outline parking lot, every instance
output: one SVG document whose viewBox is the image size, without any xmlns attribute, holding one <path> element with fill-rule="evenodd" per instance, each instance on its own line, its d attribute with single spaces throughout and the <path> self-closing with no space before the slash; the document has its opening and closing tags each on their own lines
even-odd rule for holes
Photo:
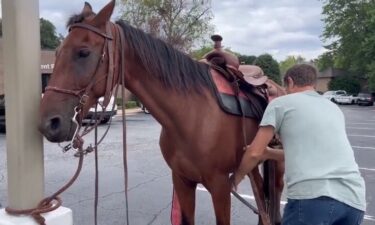
<svg viewBox="0 0 375 225">
<path fill-rule="evenodd" d="M 163 159 L 158 144 L 160 126 L 152 117 L 139 111 L 128 112 L 127 119 L 129 182 L 129 207 L 131 224 L 140 225 L 169 225 L 172 190 L 170 171 Z M 117 225 L 125 224 L 122 161 L 121 116 L 118 115 L 114 117 L 110 132 L 100 148 L 99 154 L 100 178 L 99 224 L 108 225 Z M 367 186 L 367 196 L 368 208 L 363 225 L 375 225 L 375 107 L 362 107 L 354 105 L 347 106 L 340 106 L 346 117 L 347 133 L 354 150 L 355 156 Z M 74 210 L 74 225 L 93 225 L 94 187 L 94 158 L 92 153 L 86 157 L 83 170 L 77 182 L 62 196 L 65 206 Z M 69 152 L 64 154 L 59 150 L 58 146 L 45 141 L 45 152 L 46 196 L 64 185 L 72 175 L 77 165 L 77 160 Z M 209 195 L 204 188 L 200 186 L 197 191 L 196 224 L 209 225 L 215 224 L 213 209 Z M 232 203 L 232 224 L 238 224 L 257 225 L 257 217 L 237 200 L 233 198 Z M 6 180 L 6 159 L 5 134 L 0 134 L 0 203 L 3 207 L 7 203 Z M 251 190 L 247 182 L 243 182 L 239 188 L 239 192 L 250 201 L 254 203 Z M 99 131 L 104 131 L 105 126 L 101 126 Z M 284 198 L 282 204 L 286 204 Z"/>
</svg>

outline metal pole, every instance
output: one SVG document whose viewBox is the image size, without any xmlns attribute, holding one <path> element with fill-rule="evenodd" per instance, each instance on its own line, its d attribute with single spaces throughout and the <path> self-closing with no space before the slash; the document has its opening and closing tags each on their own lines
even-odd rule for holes
<svg viewBox="0 0 375 225">
<path fill-rule="evenodd" d="M 39 0 L 2 0 L 3 32 L 4 71 L 6 111 L 6 126 L 8 186 L 8 204 L 11 208 L 22 209 L 35 207 L 38 202 L 43 198 L 44 188 L 43 141 L 37 129 L 38 115 L 38 111 L 41 94 L 40 53 Z"/>
</svg>

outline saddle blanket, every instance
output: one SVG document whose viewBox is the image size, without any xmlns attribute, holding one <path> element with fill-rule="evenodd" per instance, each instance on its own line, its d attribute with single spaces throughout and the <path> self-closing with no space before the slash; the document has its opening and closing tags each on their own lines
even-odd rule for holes
<svg viewBox="0 0 375 225">
<path fill-rule="evenodd" d="M 217 99 L 219 105 L 223 111 L 232 115 L 238 116 L 242 116 L 242 112 L 244 113 L 245 117 L 258 119 L 259 121 L 262 117 L 265 109 L 267 105 L 267 101 L 265 98 L 254 92 L 255 87 L 251 87 L 253 91 L 245 94 L 241 89 L 239 93 L 239 98 L 238 99 L 231 84 L 217 71 L 212 69 L 211 72 L 212 80 L 215 85 Z"/>
</svg>

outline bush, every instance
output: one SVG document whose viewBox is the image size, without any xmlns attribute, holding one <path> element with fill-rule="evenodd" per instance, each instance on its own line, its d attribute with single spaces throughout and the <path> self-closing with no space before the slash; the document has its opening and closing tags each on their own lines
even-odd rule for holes
<svg viewBox="0 0 375 225">
<path fill-rule="evenodd" d="M 265 75 L 267 75 L 270 79 L 279 84 L 281 84 L 281 81 L 280 70 L 278 62 L 275 60 L 274 60 L 272 56 L 268 54 L 264 54 L 259 56 L 258 56 L 254 62 L 254 65 L 261 67 Z"/>
<path fill-rule="evenodd" d="M 360 92 L 361 88 L 360 82 L 354 77 L 349 75 L 344 75 L 346 76 L 340 76 L 335 78 L 329 82 L 328 86 L 329 90 L 344 90 L 348 93 L 356 94 Z"/>
<path fill-rule="evenodd" d="M 125 103 L 125 108 L 129 109 L 131 108 L 135 108 L 139 107 L 139 105 L 137 101 L 134 101 L 130 100 L 126 102 Z M 120 98 L 116 98 L 116 104 L 120 109 L 122 105 L 122 99 Z"/>
<path fill-rule="evenodd" d="M 132 108 L 137 108 L 138 106 L 137 102 L 135 101 L 129 101 L 125 103 L 125 108 L 129 109 Z"/>
</svg>

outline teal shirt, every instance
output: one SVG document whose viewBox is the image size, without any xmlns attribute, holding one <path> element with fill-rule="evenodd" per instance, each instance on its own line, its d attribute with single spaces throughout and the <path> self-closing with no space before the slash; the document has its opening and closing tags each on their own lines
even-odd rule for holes
<svg viewBox="0 0 375 225">
<path fill-rule="evenodd" d="M 327 196 L 349 205 L 360 210 L 365 211 L 366 206 L 365 195 L 365 184 L 355 160 L 353 151 L 346 134 L 344 115 L 337 106 L 314 91 L 306 91 L 276 98 L 269 104 L 265 112 L 262 120 L 260 126 L 267 126 L 271 125 L 275 128 L 275 132 L 279 134 L 282 141 L 285 155 L 285 176 L 287 187 L 287 197 L 291 199 L 307 199 L 316 198 L 322 196 Z"/>
</svg>

